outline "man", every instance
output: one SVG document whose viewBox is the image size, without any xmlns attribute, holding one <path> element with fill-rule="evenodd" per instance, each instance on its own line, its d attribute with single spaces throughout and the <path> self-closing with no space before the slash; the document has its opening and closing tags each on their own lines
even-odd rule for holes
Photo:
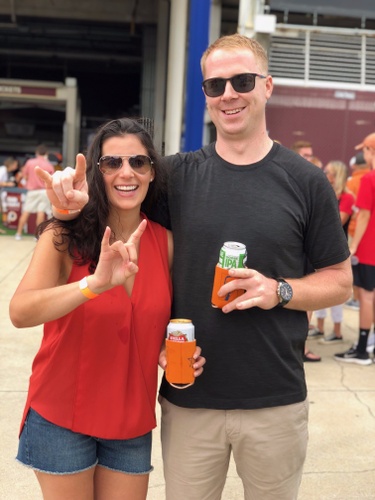
<svg viewBox="0 0 375 500">
<path fill-rule="evenodd" d="M 35 154 L 35 158 L 27 160 L 22 170 L 23 177 L 26 181 L 26 186 L 27 192 L 21 215 L 18 224 L 17 231 L 15 235 L 15 240 L 21 240 L 23 228 L 29 218 L 30 214 L 36 213 L 36 226 L 37 226 L 44 221 L 46 213 L 50 213 L 50 204 L 46 192 L 44 182 L 39 178 L 35 172 L 35 167 L 38 166 L 50 174 L 53 174 L 54 168 L 47 158 L 47 149 L 45 145 L 41 144 L 36 149 Z"/>
<path fill-rule="evenodd" d="M 371 171 L 371 166 L 368 165 L 365 159 L 363 151 L 361 151 L 353 157 L 353 163 L 351 164 L 352 170 L 352 174 L 348 179 L 346 185 L 347 189 L 355 198 L 357 197 L 362 178 L 365 175 Z M 356 217 L 353 215 L 350 220 L 350 223 L 348 229 L 348 234 L 350 238 L 354 237 L 355 228 L 356 224 Z"/>
<path fill-rule="evenodd" d="M 307 160 L 322 169 L 322 166 L 318 164 L 320 161 L 317 157 L 313 156 L 313 148 L 311 142 L 305 141 L 297 141 L 292 145 L 291 149 L 298 154 Z M 308 338 L 315 339 L 313 338 L 323 337 L 324 334 L 317 328 L 312 325 L 311 322 L 313 311 L 307 311 L 308 320 L 309 324 L 308 329 Z M 306 342 L 304 349 L 304 354 L 303 358 L 304 362 L 321 362 L 321 357 L 317 355 L 310 351 Z M 311 264 L 307 260 L 306 265 L 306 273 L 308 274 L 314 272 L 314 269 Z"/>
<path fill-rule="evenodd" d="M 352 193 L 355 198 L 357 197 L 361 180 L 364 175 L 370 172 L 370 169 L 365 160 L 363 152 L 362 150 L 351 159 L 350 164 L 352 171 L 352 175 L 348 178 L 346 186 L 348 190 Z M 346 302 L 345 307 L 347 307 L 355 310 L 359 310 L 359 294 L 357 286 L 353 286 L 353 296 L 350 300 Z M 354 235 L 356 223 L 356 216 L 357 214 L 355 210 L 349 222 L 348 233 L 349 242 L 351 241 Z"/>
<path fill-rule="evenodd" d="M 374 321 L 375 295 L 375 170 L 375 133 L 371 133 L 355 148 L 363 151 L 365 161 L 371 171 L 362 177 L 356 201 L 357 213 L 355 231 L 350 244 L 350 253 L 358 259 L 358 264 L 353 266 L 354 285 L 358 287 L 359 295 L 359 332 L 358 343 L 347 351 L 335 355 L 335 360 L 363 365 L 371 365 L 371 360 L 366 349 L 370 331 Z"/>
<path fill-rule="evenodd" d="M 341 227 L 334 193 L 322 171 L 291 151 L 272 141 L 267 134 L 265 108 L 273 87 L 264 50 L 256 41 L 237 34 L 219 39 L 202 56 L 203 87 L 208 111 L 217 131 L 217 141 L 195 152 L 174 155 L 166 159 L 168 172 L 168 205 L 175 246 L 174 271 L 174 317 L 193 319 L 197 339 L 207 360 L 204 374 L 189 388 L 181 390 L 172 387 L 163 379 L 160 391 L 162 410 L 162 441 L 167 500 L 217 500 L 221 498 L 231 453 L 243 483 L 245 498 L 289 500 L 297 498 L 307 446 L 308 407 L 302 355 L 308 326 L 306 310 L 318 309 L 344 302 L 350 294 L 352 280 L 348 246 Z M 226 296 L 236 289 L 245 291 L 243 295 L 219 309 L 210 306 L 214 272 L 221 246 L 226 241 L 242 242 L 247 246 L 247 268 L 229 270 L 232 280 L 220 289 L 220 296 Z M 54 183 L 58 196 L 50 197 L 61 211 L 82 207 L 84 173 L 79 156 L 75 178 L 69 182 L 66 177 Z M 310 260 L 317 271 L 305 277 L 305 257 Z"/>
<path fill-rule="evenodd" d="M 297 141 L 292 145 L 291 149 L 298 154 L 304 158 L 309 161 L 311 161 L 314 159 L 312 145 L 309 141 L 305 141 L 301 140 L 302 141 Z"/>
</svg>

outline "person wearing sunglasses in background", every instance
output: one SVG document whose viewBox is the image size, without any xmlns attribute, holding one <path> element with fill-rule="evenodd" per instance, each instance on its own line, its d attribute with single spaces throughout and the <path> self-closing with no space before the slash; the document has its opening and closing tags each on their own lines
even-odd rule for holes
<svg viewBox="0 0 375 500">
<path fill-rule="evenodd" d="M 170 271 L 173 251 L 171 233 L 145 216 L 141 211 L 156 202 L 163 183 L 160 161 L 148 133 L 135 121 L 128 119 L 110 121 L 98 130 L 88 154 L 88 192 L 90 197 L 79 218 L 68 222 L 51 219 L 38 228 L 40 237 L 28 269 L 10 303 L 10 316 L 14 325 L 21 328 L 44 324 L 44 333 L 41 346 L 34 360 L 28 395 L 23 417 L 17 460 L 34 469 L 45 499 L 118 499 L 141 500 L 146 499 L 151 462 L 151 431 L 156 425 L 155 414 L 158 362 L 167 324 L 170 318 L 171 294 Z M 199 375 L 204 361 L 198 347 L 194 355 L 195 376 Z M 50 175 L 39 168 L 39 176 L 48 181 Z M 85 164 L 85 157 L 79 154 L 78 161 Z"/>
<path fill-rule="evenodd" d="M 182 392 L 163 380 L 160 390 L 162 413 L 161 435 L 167 500 L 219 500 L 223 491 L 231 453 L 244 486 L 244 499 L 291 500 L 297 498 L 307 446 L 308 404 L 303 362 L 303 353 L 308 327 L 306 311 L 342 303 L 350 296 L 352 280 L 348 246 L 341 225 L 335 195 L 323 172 L 290 150 L 272 141 L 267 132 L 265 110 L 273 88 L 265 51 L 257 41 L 235 34 L 220 38 L 209 47 L 202 57 L 203 87 L 208 111 L 217 131 L 217 141 L 194 152 L 176 154 L 164 159 L 169 182 L 166 191 L 170 219 L 163 222 L 172 228 L 174 241 L 173 308 L 175 317 L 190 317 L 195 325 L 196 337 L 207 358 L 204 374 L 197 383 Z M 229 270 L 234 280 L 222 286 L 218 293 L 223 297 L 235 290 L 244 290 L 243 294 L 220 309 L 211 307 L 211 294 L 215 267 L 221 246 L 226 241 L 242 242 L 247 248 L 247 268 Z M 78 167 L 74 175 L 62 182 L 56 178 L 54 193 L 58 193 L 58 209 L 81 206 L 86 194 L 80 187 L 84 179 L 84 169 Z M 310 260 L 316 272 L 305 277 L 305 257 Z"/>
</svg>

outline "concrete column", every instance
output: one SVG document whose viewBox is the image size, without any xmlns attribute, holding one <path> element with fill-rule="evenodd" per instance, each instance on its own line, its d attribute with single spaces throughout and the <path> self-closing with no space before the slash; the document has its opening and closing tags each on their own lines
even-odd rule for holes
<svg viewBox="0 0 375 500">
<path fill-rule="evenodd" d="M 169 0 L 159 0 L 158 7 L 157 39 L 156 56 L 155 85 L 154 118 L 154 143 L 158 151 L 163 154 L 165 149 L 164 138 L 165 109 L 166 105 L 167 58 L 168 48 L 168 30 L 169 8 Z"/>
<path fill-rule="evenodd" d="M 271 15 L 264 15 L 265 4 L 265 0 L 240 0 L 238 26 L 238 33 L 248 36 L 250 38 L 255 38 L 264 48 L 268 53 L 270 44 L 270 35 L 274 30 L 274 25 L 276 22 L 275 16 Z"/>
<path fill-rule="evenodd" d="M 210 20 L 209 37 L 209 45 L 213 43 L 216 39 L 220 37 L 221 33 L 221 29 L 222 9 L 221 0 L 211 0 Z M 214 141 L 216 137 L 216 129 L 214 128 L 209 115 L 205 107 L 204 114 L 203 143 L 204 146 Z"/>
<path fill-rule="evenodd" d="M 78 96 L 77 82 L 75 78 L 66 78 L 65 83 L 64 91 L 66 98 L 66 116 L 63 131 L 63 158 L 64 166 L 68 165 L 74 167 L 76 154 L 78 153 L 80 128 L 80 104 Z"/>
<path fill-rule="evenodd" d="M 165 155 L 173 154 L 181 150 L 181 136 L 183 113 L 184 93 L 185 71 L 186 49 L 187 20 L 188 8 L 188 0 L 171 0 L 171 13 L 170 20 L 167 86 L 166 111 L 165 138 Z"/>
</svg>

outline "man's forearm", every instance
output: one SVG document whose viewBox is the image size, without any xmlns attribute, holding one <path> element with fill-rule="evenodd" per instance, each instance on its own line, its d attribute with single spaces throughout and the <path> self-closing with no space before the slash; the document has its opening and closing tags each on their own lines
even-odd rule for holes
<svg viewBox="0 0 375 500">
<path fill-rule="evenodd" d="M 352 272 L 349 258 L 342 263 L 319 270 L 300 279 L 285 279 L 293 287 L 293 298 L 286 307 L 287 309 L 304 310 L 317 310 L 343 303 L 350 298 L 352 291 Z"/>
</svg>

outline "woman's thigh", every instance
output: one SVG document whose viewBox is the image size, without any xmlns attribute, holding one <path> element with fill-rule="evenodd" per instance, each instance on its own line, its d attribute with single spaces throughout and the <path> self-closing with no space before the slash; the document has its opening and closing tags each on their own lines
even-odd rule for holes
<svg viewBox="0 0 375 500">
<path fill-rule="evenodd" d="M 97 456 L 96 443 L 92 437 L 70 431 L 72 430 L 63 428 L 48 421 L 31 408 L 28 414 L 20 437 L 17 458 L 23 464 L 39 472 L 56 475 L 72 474 L 82 472 L 95 466 L 97 462 Z"/>
<path fill-rule="evenodd" d="M 146 500 L 149 480 L 149 474 L 128 474 L 111 470 L 103 467 L 97 466 L 95 470 L 94 480 L 95 500 L 106 500 L 110 499 L 123 500 Z"/>
<path fill-rule="evenodd" d="M 95 486 L 95 498 L 142 499 L 146 496 L 149 474 L 152 470 L 151 461 L 151 453 L 152 433 L 131 439 L 108 440 L 85 435 L 63 428 L 48 421 L 34 410 L 30 409 L 23 429 L 21 434 L 17 459 L 26 466 L 34 469 L 43 492 L 44 498 L 88 500 L 93 498 Z M 125 492 L 131 492 L 130 496 Z"/>
<path fill-rule="evenodd" d="M 74 474 L 59 475 L 46 473 L 35 471 L 35 473 L 42 491 L 44 500 L 94 500 L 94 477 L 95 467 L 88 470 Z"/>
<path fill-rule="evenodd" d="M 126 474 L 122 472 L 113 471 L 97 465 L 96 467 L 79 473 L 66 475 L 58 475 L 35 472 L 42 491 L 44 500 L 106 500 L 110 499 L 123 500 L 146 500 L 149 478 L 149 474 L 135 475 Z"/>
</svg>

